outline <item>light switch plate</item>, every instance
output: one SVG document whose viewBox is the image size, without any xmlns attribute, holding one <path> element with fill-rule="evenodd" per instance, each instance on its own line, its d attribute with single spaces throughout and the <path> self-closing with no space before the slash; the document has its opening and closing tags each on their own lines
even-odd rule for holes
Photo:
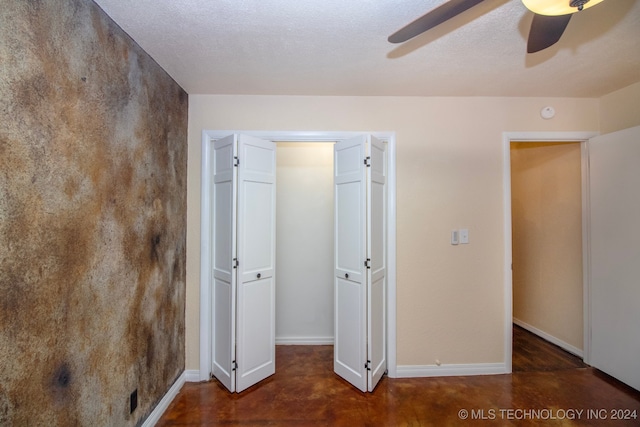
<svg viewBox="0 0 640 427">
<path fill-rule="evenodd" d="M 451 244 L 454 245 L 458 245 L 459 241 L 459 234 L 458 230 L 452 230 L 451 233 Z"/>
<path fill-rule="evenodd" d="M 461 244 L 468 244 L 469 242 L 469 230 L 467 229 L 460 229 L 459 232 L 459 240 Z"/>
</svg>

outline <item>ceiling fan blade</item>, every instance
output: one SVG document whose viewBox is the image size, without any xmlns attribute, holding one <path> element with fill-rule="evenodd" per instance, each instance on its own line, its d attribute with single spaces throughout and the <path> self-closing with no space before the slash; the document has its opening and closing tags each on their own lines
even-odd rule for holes
<svg viewBox="0 0 640 427">
<path fill-rule="evenodd" d="M 388 37 L 388 41 L 392 43 L 402 43 L 450 19 L 485 0 L 450 0 L 407 25 Z"/>
<path fill-rule="evenodd" d="M 547 48 L 559 41 L 573 14 L 554 16 L 548 16 L 535 14 L 531 26 L 528 39 L 527 48 L 527 53 L 534 53 Z"/>
</svg>

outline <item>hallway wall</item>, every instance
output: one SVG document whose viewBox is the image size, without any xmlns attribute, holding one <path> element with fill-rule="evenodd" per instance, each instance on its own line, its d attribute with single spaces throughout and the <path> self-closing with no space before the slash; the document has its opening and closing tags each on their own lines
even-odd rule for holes
<svg viewBox="0 0 640 427">
<path fill-rule="evenodd" d="M 600 122 L 600 130 L 601 134 L 605 134 L 637 126 L 640 126 L 640 81 L 625 88 L 613 92 L 604 96 L 599 100 Z"/>
</svg>

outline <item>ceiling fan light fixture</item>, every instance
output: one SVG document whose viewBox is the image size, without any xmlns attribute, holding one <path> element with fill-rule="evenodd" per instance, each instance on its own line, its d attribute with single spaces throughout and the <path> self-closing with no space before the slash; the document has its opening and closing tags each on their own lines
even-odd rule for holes
<svg viewBox="0 0 640 427">
<path fill-rule="evenodd" d="M 598 4 L 605 0 L 522 0 L 525 7 L 536 14 L 550 16 L 557 16 L 570 14 L 589 8 Z"/>
</svg>

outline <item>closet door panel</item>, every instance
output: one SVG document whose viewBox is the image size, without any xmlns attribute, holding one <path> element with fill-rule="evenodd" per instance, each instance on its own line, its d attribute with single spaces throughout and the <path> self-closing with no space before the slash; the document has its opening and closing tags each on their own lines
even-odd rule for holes
<svg viewBox="0 0 640 427">
<path fill-rule="evenodd" d="M 275 373 L 275 212 L 276 207 L 275 170 L 275 144 L 270 141 L 266 141 L 240 134 L 238 138 L 239 163 L 238 168 L 238 296 L 237 334 L 237 379 L 236 391 L 240 392 Z"/>
<path fill-rule="evenodd" d="M 336 373 L 362 391 L 367 391 L 367 373 L 366 368 L 367 354 L 366 306 L 367 296 L 365 266 L 366 244 L 366 167 L 364 163 L 366 155 L 366 137 L 358 137 L 336 143 L 334 149 L 334 180 L 335 274 L 334 281 L 335 315 L 334 369 Z"/>
<path fill-rule="evenodd" d="M 368 365 L 368 390 L 372 391 L 384 374 L 387 368 L 386 347 L 386 297 L 387 293 L 386 268 L 386 169 L 386 144 L 370 136 L 370 165 L 367 177 L 367 187 L 368 191 L 367 204 L 367 243 L 368 247 L 367 292 L 367 329 L 368 335 L 367 339 Z"/>
<path fill-rule="evenodd" d="M 212 328 L 213 332 L 212 349 L 212 373 L 228 390 L 235 391 L 235 380 L 234 363 L 236 356 L 236 278 L 235 269 L 236 247 L 236 234 L 237 176 L 234 164 L 234 158 L 236 154 L 236 139 L 234 135 L 230 136 L 214 142 L 214 146 L 212 163 L 213 167 L 212 224 L 212 241 L 214 241 L 212 259 L 213 278 L 212 285 Z"/>
</svg>

